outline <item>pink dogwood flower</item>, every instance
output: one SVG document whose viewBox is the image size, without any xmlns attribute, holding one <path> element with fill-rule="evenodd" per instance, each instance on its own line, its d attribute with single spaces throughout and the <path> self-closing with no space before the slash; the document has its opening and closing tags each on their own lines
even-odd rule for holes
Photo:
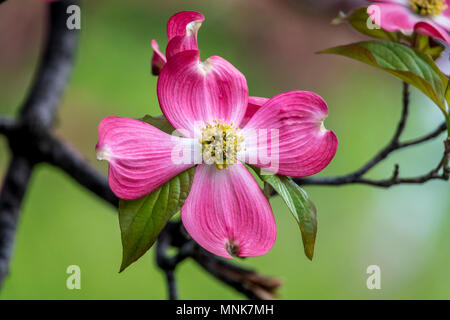
<svg viewBox="0 0 450 320">
<path fill-rule="evenodd" d="M 374 0 L 375 4 L 371 5 L 368 10 L 374 22 L 379 24 L 384 29 L 392 32 L 401 31 L 407 34 L 410 34 L 415 31 L 444 41 L 450 44 L 450 37 L 448 33 L 450 30 L 450 0 Z"/>
<path fill-rule="evenodd" d="M 201 62 L 199 50 L 184 50 L 183 47 L 197 47 L 192 38 L 196 32 L 182 34 L 180 25 L 187 25 L 184 21 L 169 30 L 174 35 L 168 45 L 178 53 L 169 56 L 160 73 L 157 85 L 157 94 L 163 114 L 183 136 L 170 135 L 142 121 L 123 117 L 108 117 L 102 120 L 99 126 L 99 139 L 96 148 L 98 158 L 109 162 L 109 183 L 112 190 L 119 198 L 133 200 L 147 195 L 183 171 L 196 166 L 191 190 L 181 210 L 181 219 L 187 231 L 196 242 L 210 252 L 226 258 L 263 255 L 270 250 L 276 240 L 276 225 L 269 202 L 255 179 L 244 165 L 244 160 L 252 158 L 250 153 L 266 148 L 252 133 L 261 129 L 277 132 L 278 145 L 267 148 L 269 152 L 277 156 L 277 174 L 300 177 L 316 174 L 325 168 L 336 154 L 337 138 L 333 132 L 325 129 L 323 122 L 328 114 L 327 105 L 321 97 L 311 92 L 299 91 L 285 92 L 270 99 L 252 98 L 249 104 L 255 107 L 248 113 L 249 99 L 246 79 L 232 64 L 220 57 L 214 56 Z M 201 161 L 174 161 L 174 150 L 179 150 L 180 145 L 187 154 L 201 149 Z M 258 157 L 251 164 L 263 168 L 268 165 Z"/>
</svg>

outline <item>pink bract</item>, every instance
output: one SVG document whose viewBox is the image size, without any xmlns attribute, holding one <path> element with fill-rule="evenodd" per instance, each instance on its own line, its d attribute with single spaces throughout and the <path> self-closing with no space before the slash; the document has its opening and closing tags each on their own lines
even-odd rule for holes
<svg viewBox="0 0 450 320">
<path fill-rule="evenodd" d="M 202 61 L 196 43 L 196 27 L 190 23 L 204 21 L 200 13 L 182 12 L 171 18 L 168 28 L 169 41 L 178 52 L 168 58 L 161 69 L 157 86 L 158 99 L 164 115 L 183 137 L 171 136 L 141 121 L 127 118 L 109 117 L 100 122 L 97 149 L 98 158 L 109 161 L 109 183 L 114 193 L 120 198 L 130 200 L 137 199 L 153 191 L 184 170 L 196 166 L 192 189 L 181 210 L 181 218 L 186 229 L 195 241 L 210 252 L 226 258 L 263 255 L 269 251 L 275 242 L 276 228 L 274 217 L 268 201 L 257 182 L 245 166 L 244 162 L 284 175 L 299 177 L 315 174 L 325 168 L 336 154 L 337 138 L 333 132 L 325 129 L 323 122 L 329 112 L 324 100 L 313 92 L 295 91 L 280 94 L 270 99 L 249 97 L 246 79 L 232 64 L 220 57 L 214 56 Z M 227 134 L 241 137 L 244 146 L 235 161 L 224 168 L 216 164 L 195 161 L 195 157 L 181 162 L 174 160 L 174 155 L 195 153 L 198 149 L 202 150 L 202 133 L 213 125 L 229 130 Z M 266 151 L 277 159 L 275 170 L 257 157 L 252 160 L 252 153 Z M 277 133 L 275 138 L 269 135 L 269 147 L 253 134 L 259 130 Z M 186 25 L 195 29 L 192 33 L 185 33 Z M 156 51 L 160 63 L 166 58 Z M 278 147 L 272 146 L 271 141 L 277 140 Z M 187 47 L 197 49 L 193 50 L 179 49 Z"/>
<path fill-rule="evenodd" d="M 380 24 L 383 29 L 393 32 L 400 31 L 409 34 L 415 31 L 425 34 L 432 37 L 437 38 L 450 43 L 450 37 L 447 32 L 450 31 L 450 0 L 445 0 L 445 4 L 447 8 L 438 14 L 420 15 L 414 11 L 409 0 L 374 0 L 375 4 L 373 4 L 367 9 L 373 21 Z M 379 13 L 379 21 L 377 21 L 376 13 Z"/>
<path fill-rule="evenodd" d="M 205 17 L 200 13 L 192 11 L 182 11 L 172 16 L 169 20 L 167 26 L 168 44 L 166 50 L 166 55 L 160 52 L 156 40 L 152 40 L 152 46 L 154 53 L 152 60 L 152 72 L 154 75 L 158 75 L 167 61 L 167 59 L 182 51 L 189 50 L 198 50 L 197 35 L 199 29 Z"/>
</svg>

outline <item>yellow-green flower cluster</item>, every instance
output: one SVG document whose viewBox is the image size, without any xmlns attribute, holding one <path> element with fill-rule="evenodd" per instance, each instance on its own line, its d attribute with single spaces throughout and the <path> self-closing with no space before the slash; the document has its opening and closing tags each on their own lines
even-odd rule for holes
<svg viewBox="0 0 450 320">
<path fill-rule="evenodd" d="M 221 170 L 237 162 L 237 155 L 240 150 L 241 152 L 241 145 L 244 139 L 243 136 L 238 134 L 238 129 L 236 129 L 232 123 L 229 125 L 222 121 L 213 121 L 213 125 L 208 123 L 202 131 L 202 136 L 200 140 L 202 147 L 202 151 L 203 161 L 207 164 L 214 164 Z"/>
<path fill-rule="evenodd" d="M 447 9 L 447 5 L 446 5 L 444 0 L 409 0 L 410 5 L 415 12 L 423 16 L 434 15 L 440 15 L 443 11 Z"/>
</svg>

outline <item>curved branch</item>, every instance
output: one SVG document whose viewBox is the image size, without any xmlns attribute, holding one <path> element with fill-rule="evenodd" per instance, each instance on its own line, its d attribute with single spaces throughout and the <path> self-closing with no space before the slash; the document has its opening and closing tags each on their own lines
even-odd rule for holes
<svg viewBox="0 0 450 320">
<path fill-rule="evenodd" d="M 0 289 L 2 286 L 5 278 L 9 272 L 9 267 L 14 245 L 15 236 L 17 224 L 22 203 L 32 172 L 33 166 L 25 157 L 19 156 L 14 156 L 11 161 L 0 193 Z"/>
<path fill-rule="evenodd" d="M 383 149 L 363 167 L 352 174 L 352 176 L 357 177 L 361 177 L 383 160 L 391 153 L 399 147 L 399 141 L 400 137 L 404 130 L 406 123 L 407 118 L 409 114 L 409 84 L 403 83 L 403 105 L 401 118 L 397 126 L 397 128 L 393 137 L 387 146 Z"/>
<path fill-rule="evenodd" d="M 41 139 L 35 146 L 40 149 L 37 151 L 41 156 L 39 157 L 41 161 L 51 164 L 63 170 L 72 178 L 81 185 L 114 206 L 118 206 L 119 200 L 110 189 L 107 179 L 88 163 L 82 155 L 76 149 L 65 143 L 51 136 L 47 136 L 45 139 Z"/>
<path fill-rule="evenodd" d="M 49 12 L 48 37 L 44 53 L 41 60 L 40 65 L 35 77 L 31 91 L 21 111 L 21 117 L 24 124 L 34 129 L 50 128 L 54 121 L 56 113 L 56 109 L 60 103 L 60 99 L 67 82 L 72 69 L 74 57 L 76 50 L 78 34 L 78 30 L 68 30 L 66 23 L 67 15 L 66 13 L 67 7 L 74 4 L 79 5 L 78 0 L 63 0 L 54 2 L 49 5 Z"/>
<path fill-rule="evenodd" d="M 445 153 L 443 157 L 439 163 L 437 167 L 432 170 L 428 173 L 421 176 L 416 177 L 412 178 L 398 178 L 398 165 L 396 172 L 391 179 L 384 180 L 378 181 L 365 179 L 361 179 L 359 183 L 363 183 L 375 186 L 384 187 L 388 187 L 392 186 L 396 184 L 421 184 L 433 180 L 448 180 L 444 173 L 439 175 L 439 171 L 444 168 L 445 162 L 447 156 Z"/>
<path fill-rule="evenodd" d="M 437 129 L 430 133 L 422 137 L 407 141 L 400 144 L 398 148 L 399 149 L 417 145 L 426 142 L 435 138 L 442 134 L 443 132 L 447 131 L 447 123 L 444 121 Z"/>
</svg>

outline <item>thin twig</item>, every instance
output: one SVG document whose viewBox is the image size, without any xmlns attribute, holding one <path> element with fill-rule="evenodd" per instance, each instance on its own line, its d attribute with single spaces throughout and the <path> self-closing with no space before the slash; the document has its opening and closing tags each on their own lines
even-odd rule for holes
<svg viewBox="0 0 450 320">
<path fill-rule="evenodd" d="M 443 168 L 445 161 L 446 156 L 444 156 L 436 167 L 428 173 L 421 176 L 416 177 L 412 178 L 398 178 L 396 174 L 390 179 L 378 181 L 370 180 L 363 180 L 359 183 L 363 183 L 375 186 L 384 187 L 389 187 L 396 184 L 421 184 L 428 181 L 435 180 L 449 180 L 443 174 L 439 174 L 439 171 Z"/>
<path fill-rule="evenodd" d="M 409 112 L 409 84 L 403 83 L 403 105 L 401 118 L 397 126 L 397 128 L 393 137 L 387 146 L 384 148 L 373 158 L 365 165 L 354 173 L 353 174 L 354 177 L 361 177 L 383 160 L 392 152 L 398 147 L 400 137 L 404 130 L 406 122 Z"/>
<path fill-rule="evenodd" d="M 444 121 L 437 129 L 425 136 L 407 141 L 402 143 L 399 145 L 398 149 L 401 149 L 420 144 L 424 143 L 437 137 L 447 130 L 447 123 Z"/>
<path fill-rule="evenodd" d="M 391 178 L 383 180 L 375 180 L 363 178 L 363 176 L 393 153 L 398 150 L 423 143 L 438 137 L 442 132 L 446 131 L 447 127 L 446 123 L 444 123 L 431 133 L 419 138 L 405 142 L 400 142 L 400 138 L 404 130 L 409 112 L 409 84 L 403 83 L 403 103 L 402 114 L 393 137 L 389 143 L 376 155 L 366 164 L 358 170 L 346 175 L 334 177 L 295 178 L 294 181 L 300 185 L 323 185 L 336 186 L 350 184 L 362 184 L 384 188 L 388 188 L 400 184 L 419 184 L 434 180 L 448 180 L 448 176 L 438 173 L 442 166 L 437 169 L 433 169 L 428 173 L 420 176 L 408 178 L 398 178 L 399 169 L 397 165 L 394 173 Z M 446 168 L 443 169 L 445 173 Z"/>
</svg>

